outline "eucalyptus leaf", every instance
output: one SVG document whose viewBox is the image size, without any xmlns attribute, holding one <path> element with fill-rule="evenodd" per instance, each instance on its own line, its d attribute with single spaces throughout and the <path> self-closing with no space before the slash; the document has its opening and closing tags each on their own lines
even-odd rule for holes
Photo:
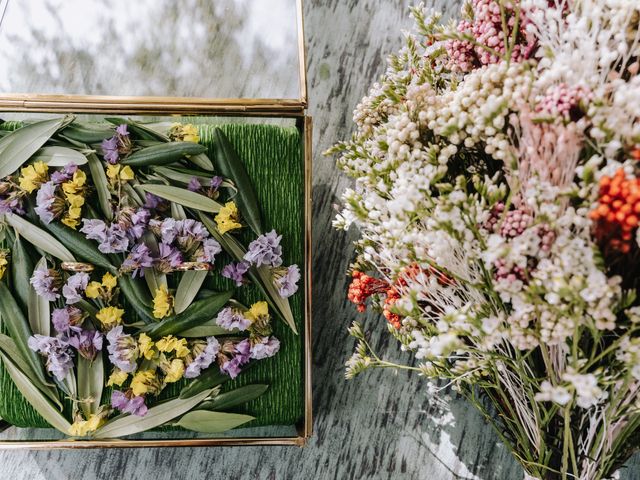
<svg viewBox="0 0 640 480">
<path fill-rule="evenodd" d="M 56 409 L 30 380 L 4 353 L 0 353 L 6 369 L 18 389 L 27 400 L 40 415 L 53 427 L 65 434 L 68 434 L 71 425 Z"/>
<path fill-rule="evenodd" d="M 58 397 L 57 391 L 53 385 L 48 383 L 43 383 L 40 378 L 32 369 L 28 363 L 24 361 L 22 355 L 14 341 L 6 335 L 0 333 L 0 351 L 17 364 L 22 372 L 28 377 L 33 384 L 53 402 L 54 402 L 62 412 L 63 406 Z"/>
<path fill-rule="evenodd" d="M 13 296 L 4 282 L 0 284 L 0 314 L 6 327 L 18 350 L 21 354 L 22 359 L 36 375 L 42 383 L 47 383 L 41 362 L 38 355 L 28 347 L 28 340 L 32 333 L 29 327 L 28 322 Z"/>
<path fill-rule="evenodd" d="M 199 408 L 203 410 L 222 411 L 230 409 L 256 399 L 268 390 L 269 386 L 265 384 L 251 384 L 220 394 L 213 399 L 202 404 Z"/>
<path fill-rule="evenodd" d="M 50 139 L 53 134 L 64 125 L 70 121 L 70 117 L 63 117 L 54 119 L 41 121 L 26 125 L 12 132 L 8 135 L 2 138 L 2 142 L 0 146 L 0 178 L 4 178 L 17 170 Z"/>
<path fill-rule="evenodd" d="M 34 269 L 34 264 L 32 257 L 26 249 L 26 247 L 20 235 L 16 235 L 11 248 L 11 260 L 10 265 L 13 284 L 13 288 L 22 306 L 26 308 L 29 301 L 29 292 L 31 288 L 30 281 L 31 276 Z"/>
<path fill-rule="evenodd" d="M 221 433 L 237 427 L 255 419 L 254 417 L 247 415 L 201 410 L 195 410 L 184 415 L 176 424 L 176 425 L 189 430 L 205 433 Z"/>
<path fill-rule="evenodd" d="M 111 204 L 111 194 L 108 188 L 108 181 L 102 163 L 96 154 L 91 154 L 87 156 L 89 167 L 98 198 L 101 209 L 106 219 L 110 221 L 113 220 L 113 212 Z"/>
<path fill-rule="evenodd" d="M 165 402 L 150 408 L 145 416 L 141 417 L 132 415 L 120 416 L 108 422 L 102 427 L 96 431 L 94 436 L 97 438 L 115 438 L 138 433 L 160 426 L 178 417 L 191 410 L 208 397 L 213 391 L 213 389 L 208 389 L 188 399 L 176 398 Z"/>
<path fill-rule="evenodd" d="M 45 336 L 50 336 L 50 317 L 51 319 L 50 305 L 49 301 L 37 294 L 34 288 L 31 284 L 28 284 L 27 290 L 28 294 L 28 318 L 31 331 L 35 334 L 39 334 Z M 43 256 L 35 267 L 35 269 L 47 268 L 47 262 L 46 257 Z"/>
<path fill-rule="evenodd" d="M 104 381 L 104 367 L 102 353 L 98 352 L 96 358 L 92 361 L 80 356 L 78 358 L 77 371 L 78 369 L 78 391 L 81 402 L 81 406 L 86 419 L 90 415 L 96 413 L 100 405 Z"/>
<path fill-rule="evenodd" d="M 219 212 L 222 206 L 221 204 L 205 196 L 185 189 L 172 186 L 148 184 L 140 187 L 145 191 L 167 200 L 174 202 L 186 207 L 206 212 L 215 213 Z"/>
<path fill-rule="evenodd" d="M 260 211 L 255 191 L 244 165 L 237 153 L 226 136 L 219 127 L 214 129 L 216 166 L 222 175 L 232 180 L 237 187 L 238 191 L 235 200 L 238 205 L 247 224 L 256 235 L 261 235 L 263 231 Z"/>
<path fill-rule="evenodd" d="M 196 297 L 199 291 L 207 277 L 208 271 L 197 271 L 185 271 L 182 276 L 178 285 L 174 299 L 174 307 L 176 314 L 180 314 L 188 308 Z"/>
<path fill-rule="evenodd" d="M 69 164 L 83 165 L 87 163 L 87 157 L 77 150 L 71 148 L 56 146 L 48 146 L 40 149 L 36 152 L 32 158 L 33 161 L 41 161 L 48 164 L 51 167 L 63 167 Z"/>
<path fill-rule="evenodd" d="M 37 227 L 21 217 L 8 213 L 5 216 L 6 222 L 19 234 L 25 239 L 38 248 L 62 261 L 74 262 L 75 258 L 71 252 L 61 243 L 48 233 Z"/>
</svg>

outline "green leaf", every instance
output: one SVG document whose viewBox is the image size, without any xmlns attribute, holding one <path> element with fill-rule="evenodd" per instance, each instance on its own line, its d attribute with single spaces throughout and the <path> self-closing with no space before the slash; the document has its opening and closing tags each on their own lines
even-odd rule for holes
<svg viewBox="0 0 640 480">
<path fill-rule="evenodd" d="M 117 274 L 117 269 L 112 263 L 109 258 L 99 251 L 96 245 L 93 241 L 87 239 L 83 234 L 60 223 L 52 222 L 43 226 L 59 240 L 69 247 L 78 257 L 96 267 L 100 267 L 107 270 L 113 274 Z"/>
<path fill-rule="evenodd" d="M 154 172 L 163 176 L 173 181 L 182 183 L 186 185 L 194 178 L 198 179 L 202 183 L 207 183 L 211 180 L 211 176 L 202 176 L 194 174 L 183 173 L 172 168 L 166 167 L 153 167 Z"/>
<path fill-rule="evenodd" d="M 63 167 L 71 163 L 78 165 L 83 165 L 87 163 L 87 157 L 77 150 L 65 147 L 55 146 L 49 146 L 39 149 L 32 158 L 33 161 L 41 161 L 48 164 L 51 167 Z"/>
<path fill-rule="evenodd" d="M 32 285 L 30 283 L 27 288 L 28 296 L 28 319 L 31 330 L 34 334 L 38 334 L 46 336 L 50 336 L 50 303 L 44 298 L 38 295 Z M 33 270 L 47 267 L 47 261 L 44 255 Z"/>
<path fill-rule="evenodd" d="M 208 389 L 188 399 L 176 398 L 157 405 L 149 409 L 146 415 L 142 417 L 130 415 L 120 416 L 108 422 L 102 427 L 96 431 L 94 436 L 97 438 L 115 438 L 138 433 L 160 426 L 191 410 L 208 397 L 213 391 L 213 389 Z"/>
<path fill-rule="evenodd" d="M 287 323 L 294 333 L 298 333 L 292 311 L 288 299 L 280 297 L 277 289 L 274 284 L 270 270 L 265 266 L 257 268 L 253 267 L 248 271 L 249 277 L 259 288 L 265 297 L 267 302 L 278 315 L 283 320 Z M 238 261 L 242 260 L 247 250 L 231 235 L 221 235 L 212 219 L 205 214 L 199 213 L 199 218 L 215 239 L 219 242 L 223 249 Z"/>
<path fill-rule="evenodd" d="M 88 144 L 99 143 L 103 140 L 112 137 L 115 133 L 113 128 L 105 125 L 97 125 L 76 123 L 72 123 L 62 130 L 61 134 L 66 137 L 83 144 Z"/>
<path fill-rule="evenodd" d="M 230 331 L 217 325 L 216 322 L 216 318 L 213 318 L 202 324 L 196 327 L 191 328 L 187 330 L 182 331 L 180 335 L 186 338 L 198 338 L 210 336 L 215 336 L 228 335 L 232 334 L 237 333 L 237 330 Z"/>
<path fill-rule="evenodd" d="M 222 205 L 215 201 L 205 196 L 185 189 L 172 186 L 147 184 L 140 187 L 145 191 L 167 200 L 174 202 L 189 208 L 212 213 L 216 213 L 220 211 Z"/>
<path fill-rule="evenodd" d="M 188 308 L 196 297 L 208 274 L 208 271 L 185 271 L 182 276 L 177 288 L 174 300 L 174 307 L 176 314 L 180 314 Z"/>
<path fill-rule="evenodd" d="M 63 117 L 50 120 L 39 121 L 25 126 L 14 131 L 2 139 L 0 154 L 0 178 L 4 178 L 17 170 L 37 151 L 46 143 L 57 130 L 70 121 L 70 117 Z"/>
<path fill-rule="evenodd" d="M 43 383 L 35 372 L 31 368 L 27 362 L 22 359 L 22 355 L 14 341 L 6 335 L 0 333 L 0 351 L 19 365 L 20 370 L 26 375 L 37 388 L 54 402 L 62 412 L 63 406 L 58 397 L 57 391 L 53 385 L 48 383 Z"/>
<path fill-rule="evenodd" d="M 179 420 L 176 425 L 189 430 L 205 433 L 221 433 L 230 430 L 255 419 L 255 417 L 245 415 L 230 413 L 217 412 L 202 410 L 197 410 L 188 413 Z"/>
<path fill-rule="evenodd" d="M 204 403 L 198 409 L 207 410 L 222 411 L 227 410 L 256 399 L 268 390 L 269 386 L 265 384 L 254 384 L 252 385 L 248 385 L 223 393 L 217 396 L 212 400 Z"/>
<path fill-rule="evenodd" d="M 205 153 L 201 153 L 190 157 L 189 161 L 195 165 L 207 171 L 213 172 L 214 168 L 213 164 L 209 158 Z"/>
<path fill-rule="evenodd" d="M 71 425 L 56 409 L 30 380 L 4 353 L 0 353 L 6 369 L 18 389 L 27 400 L 40 415 L 53 427 L 65 434 L 69 434 L 69 429 Z"/>
<path fill-rule="evenodd" d="M 182 389 L 179 395 L 179 398 L 184 399 L 190 398 L 201 393 L 202 392 L 207 391 L 224 383 L 230 379 L 230 377 L 222 373 L 217 364 L 203 371 L 200 376 L 199 376 L 184 387 Z"/>
<path fill-rule="evenodd" d="M 192 142 L 172 142 L 168 143 L 162 143 L 140 149 L 124 159 L 120 161 L 121 164 L 138 167 L 164 165 L 177 162 L 186 156 L 198 155 L 206 150 L 205 146 Z"/>
<path fill-rule="evenodd" d="M 151 300 L 147 291 L 139 284 L 137 280 L 132 278 L 127 275 L 122 275 L 119 279 L 118 283 L 122 293 L 123 293 L 129 304 L 134 310 L 140 319 L 149 324 L 157 324 L 157 320 L 151 313 Z"/>
<path fill-rule="evenodd" d="M 12 338 L 21 354 L 24 361 L 43 383 L 47 383 L 40 360 L 37 354 L 28 347 L 28 340 L 32 333 L 29 327 L 28 323 L 21 310 L 5 283 L 0 283 L 0 314 L 11 338 Z"/>
<path fill-rule="evenodd" d="M 179 334 L 183 331 L 200 325 L 208 320 L 222 309 L 232 297 L 233 291 L 228 291 L 214 294 L 204 299 L 194 302 L 183 312 L 167 318 L 158 323 L 148 326 L 142 329 L 152 338 L 157 338 L 168 335 L 175 335 Z"/>
<path fill-rule="evenodd" d="M 156 140 L 164 142 L 169 142 L 169 138 L 158 131 L 154 130 L 154 129 L 132 120 L 119 117 L 111 117 L 103 119 L 117 126 L 125 124 L 130 128 L 127 129 L 139 139 L 144 140 Z"/>
<path fill-rule="evenodd" d="M 30 281 L 31 276 L 34 269 L 34 264 L 30 254 L 27 251 L 23 241 L 21 239 L 20 235 L 16 235 L 11 250 L 11 271 L 14 291 L 15 291 L 22 306 L 26 308 L 29 301 L 29 293 L 31 288 Z"/>
<path fill-rule="evenodd" d="M 104 369 L 102 353 L 98 351 L 98 354 L 92 362 L 80 355 L 78 357 L 77 369 L 78 373 L 78 392 L 80 400 L 87 400 L 80 404 L 86 419 L 90 415 L 96 413 L 100 405 L 104 381 Z"/>
<path fill-rule="evenodd" d="M 187 218 L 186 214 L 183 207 L 177 203 L 171 202 L 171 211 L 172 217 L 179 220 L 183 220 Z"/>
<path fill-rule="evenodd" d="M 61 243 L 48 233 L 42 230 L 21 217 L 11 214 L 5 214 L 5 218 L 7 222 L 15 231 L 32 244 L 37 247 L 62 261 L 74 262 L 75 259 L 72 253 Z"/>
<path fill-rule="evenodd" d="M 238 205 L 246 223 L 256 235 L 261 235 L 263 232 L 260 209 L 258 207 L 257 196 L 247 172 L 242 162 L 228 139 L 221 129 L 215 128 L 214 132 L 215 144 L 215 153 L 216 165 L 220 173 L 234 182 L 239 192 L 234 199 Z"/>
<path fill-rule="evenodd" d="M 108 180 L 102 164 L 97 155 L 91 153 L 88 157 L 89 167 L 98 198 L 101 209 L 107 220 L 111 221 L 113 218 L 113 212 L 111 204 L 111 194 L 108 188 Z"/>
</svg>

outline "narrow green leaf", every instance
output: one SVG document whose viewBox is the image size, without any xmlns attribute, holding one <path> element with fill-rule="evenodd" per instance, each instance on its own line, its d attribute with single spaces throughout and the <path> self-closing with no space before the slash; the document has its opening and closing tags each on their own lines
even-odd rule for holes
<svg viewBox="0 0 640 480">
<path fill-rule="evenodd" d="M 187 218 L 186 214 L 182 205 L 176 204 L 178 203 L 171 202 L 171 211 L 172 217 L 179 220 L 183 220 Z"/>
<path fill-rule="evenodd" d="M 180 333 L 181 336 L 187 338 L 198 338 L 210 336 L 230 335 L 239 332 L 236 330 L 230 331 L 217 325 L 216 322 L 216 318 L 212 318 L 206 322 L 196 327 L 185 330 Z"/>
<path fill-rule="evenodd" d="M 213 391 L 213 389 L 208 389 L 188 399 L 176 398 L 160 404 L 149 409 L 146 415 L 141 417 L 131 415 L 121 416 L 114 419 L 108 422 L 102 427 L 96 431 L 94 436 L 97 438 L 115 438 L 138 433 L 160 426 L 185 413 L 191 410 L 208 397 Z"/>
<path fill-rule="evenodd" d="M 149 185 L 141 185 L 142 189 L 157 196 L 189 208 L 212 213 L 216 213 L 220 211 L 222 205 L 215 201 L 205 196 L 185 189 L 172 186 L 148 184 Z"/>
<path fill-rule="evenodd" d="M 50 336 L 50 318 L 51 314 L 49 301 L 38 295 L 32 285 L 30 283 L 27 288 L 28 294 L 28 318 L 31 331 L 35 334 L 39 334 L 45 336 Z M 46 257 L 43 256 L 34 269 L 46 268 L 47 264 Z"/>
<path fill-rule="evenodd" d="M 117 274 L 117 268 L 112 263 L 109 258 L 99 251 L 96 244 L 92 241 L 87 239 L 83 234 L 60 223 L 52 222 L 43 226 L 58 239 L 66 245 L 80 258 L 96 267 L 100 267 L 107 270 L 113 274 Z"/>
<path fill-rule="evenodd" d="M 248 415 L 201 410 L 197 410 L 188 413 L 179 420 L 176 425 L 189 430 L 205 433 L 221 433 L 230 430 L 255 419 L 256 418 Z"/>
<path fill-rule="evenodd" d="M 0 314 L 11 338 L 13 339 L 24 360 L 35 373 L 42 383 L 48 383 L 44 375 L 43 367 L 37 354 L 28 347 L 28 340 L 32 333 L 29 327 L 28 322 L 5 283 L 0 283 Z"/>
<path fill-rule="evenodd" d="M 247 224 L 256 235 L 261 235 L 263 232 L 260 209 L 259 208 L 256 194 L 245 167 L 228 139 L 221 129 L 215 128 L 214 132 L 216 165 L 220 173 L 234 182 L 238 190 L 235 200 L 238 205 Z"/>
<path fill-rule="evenodd" d="M 17 295 L 18 299 L 23 307 L 27 307 L 29 300 L 29 292 L 31 288 L 30 281 L 31 276 L 34 269 L 34 264 L 31 255 L 27 252 L 26 247 L 20 235 L 16 235 L 11 250 L 11 271 L 13 284 L 13 288 Z"/>
<path fill-rule="evenodd" d="M 102 354 L 100 351 L 95 359 L 91 361 L 79 355 L 77 367 L 78 373 L 78 391 L 81 402 L 81 406 L 86 419 L 91 414 L 95 414 L 99 408 L 101 399 L 104 382 L 104 368 Z"/>
<path fill-rule="evenodd" d="M 269 386 L 265 384 L 251 384 L 220 394 L 213 399 L 202 404 L 199 409 L 205 410 L 222 411 L 230 409 L 256 399 L 268 390 Z"/>
<path fill-rule="evenodd" d="M 166 167 L 153 167 L 154 172 L 163 176 L 173 181 L 182 183 L 186 185 L 194 178 L 198 179 L 202 183 L 207 183 L 211 180 L 211 176 L 202 176 L 195 174 L 191 174 L 179 172 L 172 168 Z"/>
<path fill-rule="evenodd" d="M 66 137 L 83 144 L 90 144 L 99 143 L 103 140 L 112 137 L 115 133 L 113 128 L 105 125 L 98 125 L 79 123 L 74 122 L 67 126 L 61 133 Z"/>
<path fill-rule="evenodd" d="M 33 161 L 41 161 L 48 164 L 51 167 L 63 167 L 71 163 L 78 165 L 83 165 L 87 163 L 87 157 L 77 150 L 65 147 L 55 146 L 49 146 L 39 149 L 32 158 Z"/>
<path fill-rule="evenodd" d="M 159 272 L 153 267 L 144 268 L 144 278 L 152 298 L 157 290 L 157 289 L 163 286 L 168 289 L 167 275 L 163 273 Z M 152 254 L 157 256 L 159 252 L 159 247 L 155 236 L 149 231 L 144 233 L 142 240 L 149 248 Z"/>
<path fill-rule="evenodd" d="M 160 132 L 150 127 L 134 121 L 132 120 L 119 117 L 111 117 L 103 119 L 117 126 L 120 125 L 125 124 L 129 127 L 128 130 L 134 134 L 138 139 L 145 140 L 156 140 L 164 142 L 169 142 L 169 138 Z"/>
<path fill-rule="evenodd" d="M 165 165 L 177 162 L 186 156 L 198 155 L 206 150 L 205 146 L 192 142 L 172 142 L 168 143 L 162 143 L 148 147 L 143 148 L 133 153 L 120 161 L 121 164 L 139 167 L 155 165 Z"/>
<path fill-rule="evenodd" d="M 157 338 L 168 335 L 175 335 L 179 334 L 183 331 L 198 326 L 210 319 L 222 309 L 232 297 L 233 290 L 214 294 L 204 299 L 194 302 L 183 312 L 167 318 L 159 322 L 142 329 L 146 331 L 151 338 Z"/>
<path fill-rule="evenodd" d="M 188 308 L 196 297 L 206 278 L 208 273 L 207 271 L 187 271 L 183 273 L 177 288 L 174 300 L 174 307 L 176 314 L 180 314 Z"/>
<path fill-rule="evenodd" d="M 200 376 L 199 376 L 184 387 L 182 389 L 178 397 L 182 399 L 187 399 L 218 386 L 231 379 L 229 376 L 222 373 L 217 365 L 214 365 L 203 371 Z"/>
<path fill-rule="evenodd" d="M 19 234 L 25 239 L 35 246 L 39 248 L 43 251 L 63 261 L 67 261 L 71 262 L 75 261 L 73 254 L 61 243 L 48 233 L 42 230 L 21 217 L 11 214 L 5 214 L 5 218 L 8 224 Z"/>
<path fill-rule="evenodd" d="M 140 319 L 146 323 L 151 324 L 157 324 L 157 320 L 151 313 L 151 300 L 147 291 L 139 284 L 137 279 L 133 279 L 127 275 L 123 275 L 119 279 L 118 283 L 121 290 L 128 302 Z"/>
<path fill-rule="evenodd" d="M 40 415 L 53 427 L 65 434 L 69 434 L 69 429 L 71 425 L 56 409 L 21 370 L 3 353 L 0 354 L 6 369 L 18 389 L 27 400 Z"/>
<path fill-rule="evenodd" d="M 108 181 L 102 164 L 97 155 L 91 153 L 88 157 L 89 167 L 98 198 L 101 209 L 107 220 L 111 221 L 113 218 L 113 210 L 111 204 L 111 194 L 108 188 Z"/>
<path fill-rule="evenodd" d="M 7 357 L 13 360 L 20 369 L 42 393 L 44 393 L 62 412 L 63 406 L 58 397 L 57 391 L 53 385 L 48 383 L 43 383 L 35 372 L 31 368 L 29 364 L 24 360 L 16 344 L 11 338 L 4 334 L 0 334 L 0 351 L 4 353 Z"/>
<path fill-rule="evenodd" d="M 2 139 L 4 148 L 0 151 L 0 178 L 4 178 L 17 170 L 39 149 L 49 140 L 54 133 L 70 120 L 67 116 L 50 120 L 39 121 L 25 126 L 14 131 Z"/>
<path fill-rule="evenodd" d="M 214 168 L 213 164 L 209 158 L 205 153 L 201 153 L 190 157 L 189 161 L 195 165 L 207 171 L 213 172 Z"/>
</svg>

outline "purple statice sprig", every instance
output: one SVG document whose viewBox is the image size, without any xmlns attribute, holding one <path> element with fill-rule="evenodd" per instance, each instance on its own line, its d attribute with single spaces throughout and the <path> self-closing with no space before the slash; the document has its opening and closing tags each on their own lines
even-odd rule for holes
<svg viewBox="0 0 640 480">
<path fill-rule="evenodd" d="M 218 195 L 218 191 L 224 180 L 221 176 L 213 176 L 208 183 L 203 185 L 202 181 L 197 177 L 192 177 L 189 181 L 187 185 L 187 189 L 193 192 L 203 193 L 207 196 L 215 199 Z"/>
<path fill-rule="evenodd" d="M 288 267 L 279 267 L 272 270 L 275 285 L 278 289 L 279 295 L 283 298 L 288 298 L 297 292 L 298 288 L 298 283 L 301 277 L 300 270 L 298 266 L 294 264 Z"/>
<path fill-rule="evenodd" d="M 52 311 L 51 318 L 54 328 L 58 333 L 65 334 L 69 334 L 69 330 L 81 330 L 80 324 L 84 321 L 85 315 L 79 308 L 72 306 L 67 306 L 63 308 L 57 308 Z"/>
<path fill-rule="evenodd" d="M 260 236 L 249 244 L 248 250 L 244 256 L 244 260 L 255 266 L 259 266 L 264 265 L 272 267 L 279 267 L 282 263 L 282 248 L 280 244 L 282 236 L 277 234 L 274 229 L 270 232 Z"/>
<path fill-rule="evenodd" d="M 99 242 L 98 249 L 103 253 L 123 253 L 127 251 L 130 243 L 127 232 L 122 226 L 117 223 L 107 225 L 104 221 L 97 219 L 83 219 L 83 225 L 80 232 L 85 234 L 87 239 Z"/>
<path fill-rule="evenodd" d="M 278 339 L 274 337 L 263 337 L 253 342 L 251 346 L 250 356 L 253 359 L 259 360 L 272 357 L 279 351 L 280 347 L 280 343 Z"/>
<path fill-rule="evenodd" d="M 146 416 L 148 409 L 145 403 L 145 396 L 136 396 L 130 391 L 126 393 L 118 390 L 113 390 L 111 397 L 111 406 L 116 409 L 122 412 L 137 416 Z"/>
<path fill-rule="evenodd" d="M 68 305 L 71 305 L 77 303 L 82 300 L 85 291 L 89 280 L 89 275 L 84 272 L 79 272 L 69 277 L 62 289 L 62 293 Z"/>
<path fill-rule="evenodd" d="M 119 325 L 110 330 L 106 336 L 108 343 L 107 349 L 109 353 L 109 359 L 113 365 L 122 371 L 128 373 L 134 372 L 137 368 L 137 360 L 139 356 L 139 351 L 138 344 L 135 338 L 128 334 L 124 333 L 122 325 Z"/>
<path fill-rule="evenodd" d="M 48 269 L 46 265 L 42 265 L 34 270 L 33 274 L 30 280 L 31 284 L 38 295 L 48 301 L 52 302 L 60 298 L 60 290 L 62 286 L 62 280 L 60 275 L 56 270 Z"/>
<path fill-rule="evenodd" d="M 134 278 L 138 276 L 144 276 L 144 268 L 149 268 L 153 267 L 154 261 L 151 250 L 149 248 L 145 243 L 138 243 L 133 248 L 120 267 L 120 271 L 125 272 L 130 272 Z"/>
<path fill-rule="evenodd" d="M 56 195 L 58 187 L 52 180 L 41 185 L 36 195 L 36 205 L 34 209 L 35 212 L 43 223 L 48 224 L 58 217 L 64 212 L 65 204 L 64 200 L 61 196 Z"/>
<path fill-rule="evenodd" d="M 245 261 L 235 263 L 231 263 L 222 268 L 221 274 L 222 276 L 231 280 L 235 282 L 238 287 L 242 286 L 246 282 L 245 275 L 250 269 L 250 264 Z"/>
<path fill-rule="evenodd" d="M 126 155 L 132 150 L 132 145 L 129 133 L 126 124 L 121 124 L 116 129 L 115 135 L 108 139 L 104 139 L 101 144 L 102 153 L 104 158 L 108 163 L 113 164 L 118 163 L 122 156 Z"/>
<path fill-rule="evenodd" d="M 220 349 L 220 345 L 215 337 L 211 336 L 206 339 L 207 343 L 203 351 L 194 358 L 191 363 L 189 363 L 185 370 L 184 377 L 187 378 L 193 378 L 198 377 L 201 373 L 201 371 L 207 368 L 215 361 Z"/>
<path fill-rule="evenodd" d="M 63 381 L 67 376 L 69 372 L 74 366 L 73 358 L 74 354 L 70 344 L 60 337 L 49 337 L 37 334 L 28 338 L 28 345 L 30 349 L 46 357 L 46 369 L 55 376 L 59 381 Z"/>
<path fill-rule="evenodd" d="M 82 357 L 91 361 L 94 360 L 103 347 L 103 336 L 99 331 L 93 330 L 86 330 L 80 329 L 79 331 L 75 330 L 71 330 L 68 340 L 68 344 L 74 347 Z"/>
<path fill-rule="evenodd" d="M 231 307 L 224 307 L 218 314 L 216 318 L 216 324 L 221 327 L 229 331 L 238 330 L 243 331 L 249 328 L 252 322 L 250 319 L 246 318 L 241 310 Z"/>
<path fill-rule="evenodd" d="M 231 354 L 232 356 L 222 363 L 220 367 L 220 371 L 228 375 L 233 379 L 237 377 L 241 372 L 241 367 L 247 364 L 251 358 L 251 345 L 249 339 L 244 339 L 236 344 Z"/>
</svg>

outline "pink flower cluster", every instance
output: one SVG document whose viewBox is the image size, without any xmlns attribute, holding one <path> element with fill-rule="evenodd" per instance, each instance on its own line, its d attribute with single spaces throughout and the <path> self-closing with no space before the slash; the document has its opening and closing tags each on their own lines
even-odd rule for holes
<svg viewBox="0 0 640 480">
<path fill-rule="evenodd" d="M 581 112 L 579 111 L 581 104 L 588 104 L 593 98 L 593 94 L 587 87 L 580 85 L 574 86 L 570 86 L 564 83 L 551 86 L 543 97 L 539 99 L 535 108 L 536 112 L 555 117 L 560 117 L 566 120 L 576 119 L 576 115 L 582 116 Z"/>
</svg>

